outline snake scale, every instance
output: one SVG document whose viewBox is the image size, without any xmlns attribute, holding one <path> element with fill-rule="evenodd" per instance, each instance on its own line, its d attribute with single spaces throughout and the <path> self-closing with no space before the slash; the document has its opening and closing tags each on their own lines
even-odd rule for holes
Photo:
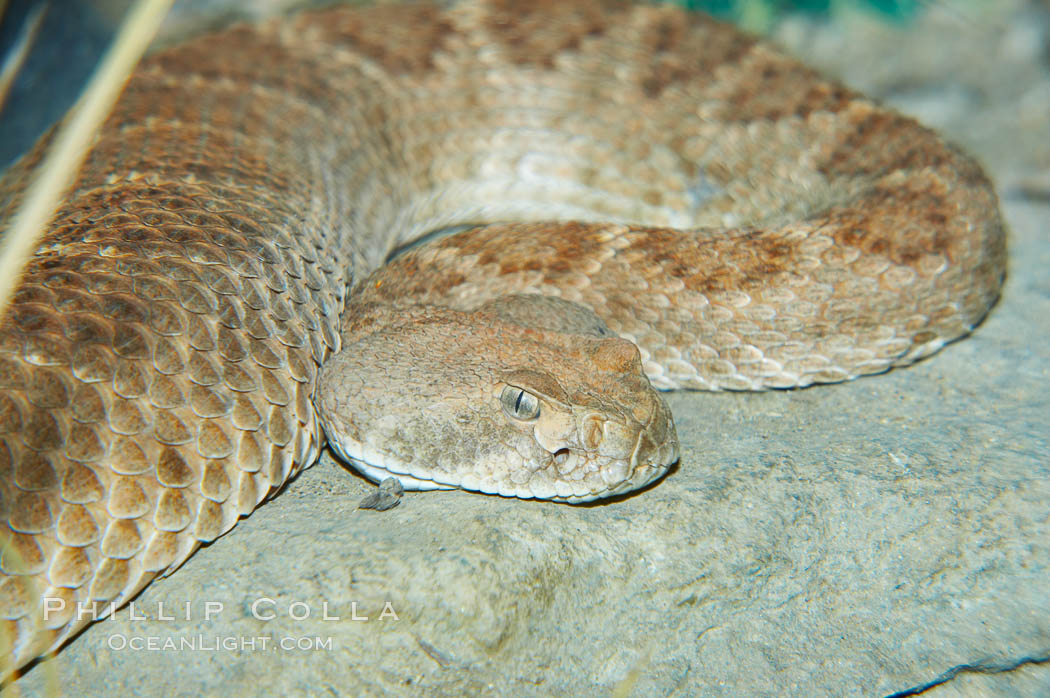
<svg viewBox="0 0 1050 698">
<path fill-rule="evenodd" d="M 729 26 L 670 7 L 591 2 L 492 2 L 327 9 L 224 30 L 153 54 L 138 67 L 28 267 L 0 331 L 0 489 L 4 517 L 0 591 L 6 675 L 63 644 L 90 621 L 76 613 L 76 603 L 121 604 L 231 527 L 316 459 L 326 440 L 376 480 L 391 473 L 415 487 L 459 487 L 516 496 L 581 501 L 632 489 L 656 478 L 678 457 L 673 422 L 656 389 L 755 390 L 841 381 L 914 362 L 969 332 L 994 305 L 1005 273 L 1005 237 L 994 189 L 974 161 L 927 129 L 849 90 Z M 9 221 L 48 142 L 47 136 L 0 181 L 0 216 Z M 473 227 L 411 250 L 383 266 L 392 251 L 429 231 L 469 224 Z"/>
</svg>

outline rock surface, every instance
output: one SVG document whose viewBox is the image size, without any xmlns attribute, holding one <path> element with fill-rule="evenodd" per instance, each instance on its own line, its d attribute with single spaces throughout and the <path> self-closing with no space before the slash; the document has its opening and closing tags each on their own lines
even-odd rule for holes
<svg viewBox="0 0 1050 698">
<path fill-rule="evenodd" d="M 929 687 L 935 696 L 1050 695 L 1050 392 L 1050 249 L 1046 221 L 1050 220 L 1050 85 L 1045 54 L 1050 28 L 1046 5 L 1003 2 L 994 4 L 933 3 L 930 14 L 894 30 L 856 14 L 828 28 L 797 19 L 780 26 L 780 40 L 859 87 L 922 115 L 977 153 L 998 180 L 1012 237 L 1010 274 L 1002 302 L 974 335 L 914 367 L 841 385 L 763 394 L 671 394 L 682 444 L 681 467 L 642 493 L 605 504 L 578 507 L 451 492 L 408 494 L 398 508 L 380 513 L 355 509 L 371 486 L 326 457 L 228 535 L 198 553 L 171 578 L 153 583 L 136 601 L 137 620 L 126 610 L 86 631 L 54 659 L 38 665 L 11 688 L 29 695 L 55 689 L 74 695 L 138 693 L 164 695 L 239 694 L 618 695 L 910 695 Z"/>
</svg>

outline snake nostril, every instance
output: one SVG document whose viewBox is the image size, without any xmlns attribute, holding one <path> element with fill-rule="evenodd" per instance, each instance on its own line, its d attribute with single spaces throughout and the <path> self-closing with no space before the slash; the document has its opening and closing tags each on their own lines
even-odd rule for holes
<svg viewBox="0 0 1050 698">
<path fill-rule="evenodd" d="M 600 416 L 592 415 L 585 419 L 582 431 L 583 441 L 585 447 L 592 450 L 597 449 L 603 438 L 603 427 L 604 421 Z"/>
<path fill-rule="evenodd" d="M 553 453 L 553 460 L 556 465 L 560 465 L 564 464 L 570 455 L 570 451 L 566 448 L 561 448 L 563 449 L 559 449 Z"/>
</svg>

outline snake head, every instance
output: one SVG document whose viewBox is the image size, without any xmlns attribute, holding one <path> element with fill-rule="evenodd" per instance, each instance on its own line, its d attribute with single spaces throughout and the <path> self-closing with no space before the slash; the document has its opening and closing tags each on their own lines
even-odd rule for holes
<svg viewBox="0 0 1050 698">
<path fill-rule="evenodd" d="M 644 486 L 664 473 L 678 458 L 678 442 L 670 410 L 643 373 L 638 349 L 631 342 L 588 330 L 579 334 L 562 327 L 528 327 L 488 308 L 469 313 L 441 308 L 415 308 L 391 313 L 368 332 L 359 331 L 322 367 L 316 403 L 330 444 L 341 457 L 375 482 L 394 476 L 408 489 L 463 489 L 510 496 L 581 502 L 619 494 Z"/>
</svg>

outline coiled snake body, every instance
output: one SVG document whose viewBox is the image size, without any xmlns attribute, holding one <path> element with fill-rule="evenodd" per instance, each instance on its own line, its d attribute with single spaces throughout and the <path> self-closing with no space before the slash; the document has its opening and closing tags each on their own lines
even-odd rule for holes
<svg viewBox="0 0 1050 698">
<path fill-rule="evenodd" d="M 0 480 L 4 519 L 0 608 L 8 642 L 6 674 L 60 645 L 88 622 L 77 603 L 121 604 L 229 528 L 315 459 L 326 438 L 375 479 L 392 473 L 416 487 L 460 487 L 510 495 L 580 501 L 635 488 L 660 475 L 678 454 L 667 406 L 650 388 L 759 389 L 839 381 L 913 362 L 973 329 L 996 300 L 1005 268 L 1005 244 L 995 194 L 977 164 L 938 137 L 729 27 L 672 8 L 573 3 L 466 2 L 444 9 L 424 5 L 312 12 L 199 38 L 148 58 L 135 73 L 32 261 L 0 331 Z M 348 290 L 399 246 L 432 229 L 489 223 L 399 256 L 386 270 Z M 0 212 L 9 220 L 46 138 L 0 182 Z"/>
</svg>

